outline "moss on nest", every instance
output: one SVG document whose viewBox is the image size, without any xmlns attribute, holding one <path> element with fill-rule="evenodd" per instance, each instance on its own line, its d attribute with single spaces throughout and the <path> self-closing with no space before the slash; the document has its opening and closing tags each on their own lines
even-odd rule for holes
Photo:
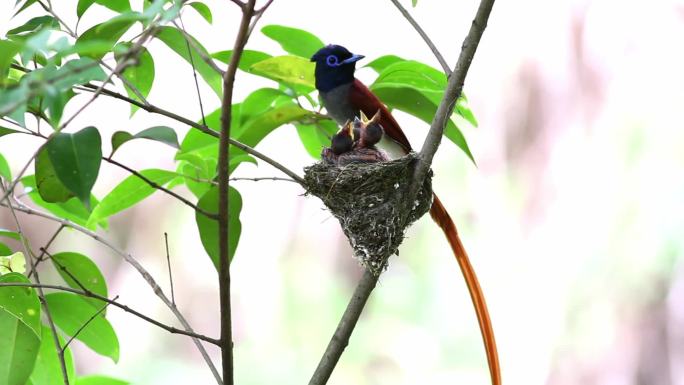
<svg viewBox="0 0 684 385">
<path fill-rule="evenodd" d="M 406 201 L 418 155 L 413 153 L 396 160 L 376 163 L 353 163 L 342 166 L 321 162 L 305 168 L 305 180 L 308 194 L 314 195 L 321 199 L 329 210 L 338 220 L 354 251 L 354 256 L 366 267 L 377 275 L 386 268 L 389 256 L 396 253 L 403 240 L 406 228 L 429 210 L 432 200 L 431 173 L 426 179 L 414 202 Z"/>
</svg>

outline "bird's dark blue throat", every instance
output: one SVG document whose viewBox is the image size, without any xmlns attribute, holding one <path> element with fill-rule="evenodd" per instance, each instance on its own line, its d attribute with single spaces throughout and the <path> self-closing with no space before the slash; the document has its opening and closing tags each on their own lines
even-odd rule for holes
<svg viewBox="0 0 684 385">
<path fill-rule="evenodd" d="M 316 63 L 315 71 L 316 87 L 320 92 L 327 92 L 341 85 L 351 83 L 354 79 L 355 63 L 365 56 L 353 54 L 344 47 L 337 45 L 329 45 L 317 51 L 311 58 L 311 61 Z"/>
</svg>

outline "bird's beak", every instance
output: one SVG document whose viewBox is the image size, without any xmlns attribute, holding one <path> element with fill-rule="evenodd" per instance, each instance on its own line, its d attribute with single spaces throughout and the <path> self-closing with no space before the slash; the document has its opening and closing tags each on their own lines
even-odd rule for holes
<svg viewBox="0 0 684 385">
<path fill-rule="evenodd" d="M 362 55 L 353 54 L 350 58 L 346 59 L 341 62 L 342 64 L 346 64 L 353 63 L 362 59 L 366 56 Z"/>
<path fill-rule="evenodd" d="M 352 139 L 352 143 L 355 139 L 354 136 L 353 123 L 352 125 L 350 121 L 346 126 L 350 137 Z"/>
</svg>

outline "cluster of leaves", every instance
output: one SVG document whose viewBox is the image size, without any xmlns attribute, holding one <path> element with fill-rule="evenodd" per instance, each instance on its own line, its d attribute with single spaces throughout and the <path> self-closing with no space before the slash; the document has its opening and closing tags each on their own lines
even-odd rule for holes
<svg viewBox="0 0 684 385">
<path fill-rule="evenodd" d="M 196 198 L 198 208 L 216 214 L 218 205 L 217 170 L 218 138 L 191 127 L 179 142 L 177 128 L 165 126 L 147 128 L 134 133 L 120 131 L 112 134 L 110 155 L 104 156 L 101 134 L 97 127 L 72 128 L 63 117 L 65 107 L 78 93 L 90 93 L 113 85 L 112 70 L 102 59 L 112 58 L 125 69 L 118 75 L 131 105 L 131 115 L 149 105 L 146 99 L 154 85 L 155 65 L 154 54 L 136 43 L 136 39 L 147 31 L 178 55 L 178 59 L 188 62 L 220 99 L 222 92 L 222 74 L 206 61 L 229 63 L 232 51 L 209 53 L 199 41 L 170 22 L 187 8 L 199 13 L 210 24 L 213 14 L 205 3 L 174 0 L 145 0 L 143 10 L 133 11 L 128 0 L 79 0 L 75 9 L 79 21 L 93 5 L 106 7 L 117 15 L 97 24 L 80 34 L 70 29 L 45 6 L 44 13 L 10 30 L 0 42 L 0 116 L 10 127 L 0 126 L 0 136 L 21 133 L 46 138 L 35 157 L 34 174 L 21 176 L 19 180 L 31 202 L 56 216 L 92 230 L 108 227 L 108 218 L 137 204 L 154 193 L 157 185 L 172 190 L 184 185 Z M 316 98 L 313 65 L 309 59 L 324 44 L 317 36 L 303 30 L 272 24 L 261 29 L 263 34 L 280 44 L 285 53 L 277 56 L 247 49 L 240 58 L 239 69 L 248 74 L 272 80 L 273 86 L 256 90 L 232 107 L 231 137 L 252 148 L 281 126 L 294 125 L 305 150 L 316 160 L 337 129 L 336 124 L 321 113 L 322 107 Z M 9 347 L 0 351 L 0 384 L 52 384 L 61 379 L 52 330 L 41 322 L 41 312 L 36 290 L 26 287 L 1 287 L 0 292 L 0 331 L 0 345 Z M 425 64 L 389 54 L 373 60 L 366 66 L 379 74 L 370 87 L 390 108 L 403 111 L 429 123 L 433 117 L 448 81 L 443 73 Z M 54 292 L 44 296 L 56 324 L 62 334 L 55 337 L 64 345 L 63 336 L 75 337 L 96 352 L 117 361 L 119 353 L 117 334 L 107 320 L 102 301 L 84 298 L 72 293 Z M 153 140 L 175 147 L 176 170 L 147 169 L 126 178 L 99 201 L 92 193 L 103 160 L 110 160 L 125 142 L 139 139 Z M 106 281 L 95 263 L 84 255 L 72 251 L 51 256 L 66 285 L 107 297 Z M 456 121 L 478 125 L 464 98 L 460 98 L 453 118 L 448 123 L 444 134 L 472 159 L 472 155 Z M 218 268 L 218 228 L 216 220 L 197 211 L 196 216 L 197 227 L 206 252 Z M 0 242 L 0 255 L 8 256 L 0 265 L 0 282 L 29 282 L 20 263 L 24 258 Z M 230 257 L 235 253 L 241 233 L 240 215 L 242 200 L 239 191 L 230 187 Z M 64 351 L 69 376 L 76 378 L 76 384 L 119 384 L 118 380 L 102 377 L 76 377 L 69 348 Z M 243 163 L 258 163 L 255 158 L 238 148 L 231 148 L 229 164 L 230 173 Z M 220 107 L 205 116 L 194 119 L 214 131 L 219 132 Z M 33 116 L 49 125 L 53 130 L 46 135 L 26 124 L 26 116 Z M 7 185 L 14 181 L 7 161 L 0 153 L 0 175 Z M 17 15 L 31 9 L 37 12 L 39 0 L 17 0 Z"/>
</svg>

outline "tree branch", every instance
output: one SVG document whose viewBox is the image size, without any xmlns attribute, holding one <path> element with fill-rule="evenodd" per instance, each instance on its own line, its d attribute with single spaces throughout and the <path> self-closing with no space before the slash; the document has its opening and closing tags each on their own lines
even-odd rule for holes
<svg viewBox="0 0 684 385">
<path fill-rule="evenodd" d="M 50 289 L 68 292 L 90 298 L 94 298 L 121 309 L 128 313 L 129 313 L 173 334 L 185 335 L 197 339 L 219 346 L 220 346 L 220 341 L 216 339 L 200 334 L 166 325 L 143 314 L 137 311 L 132 309 L 126 305 L 120 303 L 115 300 L 96 294 L 90 291 L 84 291 L 63 286 L 49 284 L 18 283 L 13 282 L 11 283 L 0 283 L 0 287 L 28 287 L 40 289 Z"/>
<path fill-rule="evenodd" d="M 114 160 L 110 157 L 102 157 L 102 159 L 109 163 L 117 166 L 125 170 L 139 178 L 145 182 L 153 188 L 161 191 L 175 198 L 186 205 L 190 207 L 195 211 L 200 213 L 212 219 L 217 219 L 217 215 L 213 213 L 207 211 L 197 206 L 185 198 L 174 192 L 160 185 L 146 177 L 139 172 L 119 162 Z"/>
<path fill-rule="evenodd" d="M 255 0 L 248 0 L 242 7 L 242 17 L 235 41 L 233 51 L 227 70 L 223 78 L 223 93 L 221 111 L 221 128 L 219 138 L 218 171 L 219 193 L 218 221 L 219 257 L 219 274 L 221 341 L 221 352 L 224 383 L 228 385 L 233 385 L 234 381 L 231 300 L 231 286 L 229 248 L 229 162 L 232 98 L 236 73 L 241 56 L 248 38 L 250 23 L 254 12 Z"/>
<path fill-rule="evenodd" d="M 400 4 L 398 0 L 390 0 L 414 28 L 422 38 L 428 46 L 435 56 L 447 76 L 450 76 L 452 72 L 448 64 L 438 49 L 431 40 L 427 34 L 417 22 L 404 7 Z"/>
<path fill-rule="evenodd" d="M 359 282 L 351 299 L 313 375 L 308 385 L 321 385 L 326 384 L 344 350 L 348 344 L 351 335 L 370 295 L 376 284 L 379 277 L 375 275 L 366 268 L 364 274 Z"/>
</svg>

